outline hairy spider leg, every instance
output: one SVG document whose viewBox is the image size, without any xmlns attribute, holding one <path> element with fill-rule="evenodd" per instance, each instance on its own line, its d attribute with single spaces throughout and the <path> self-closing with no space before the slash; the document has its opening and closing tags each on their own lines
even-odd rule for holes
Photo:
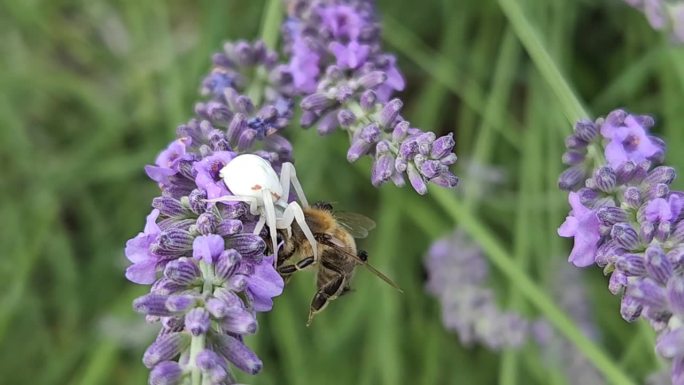
<svg viewBox="0 0 684 385">
<path fill-rule="evenodd" d="M 283 192 L 282 198 L 280 199 L 288 200 L 289 195 L 290 183 L 294 187 L 297 197 L 301 201 L 303 208 L 309 208 L 309 205 L 303 190 L 299 181 L 296 175 L 296 171 L 293 164 L 289 162 L 282 163 L 280 178 L 280 182 Z"/>
</svg>

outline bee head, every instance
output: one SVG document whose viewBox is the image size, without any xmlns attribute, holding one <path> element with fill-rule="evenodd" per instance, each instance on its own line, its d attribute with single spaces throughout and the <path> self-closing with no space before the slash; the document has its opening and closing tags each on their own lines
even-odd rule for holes
<svg viewBox="0 0 684 385">
<path fill-rule="evenodd" d="M 333 208 L 332 204 L 331 204 L 327 202 L 320 201 L 313 204 L 313 206 L 314 208 L 327 211 L 332 212 Z"/>
</svg>

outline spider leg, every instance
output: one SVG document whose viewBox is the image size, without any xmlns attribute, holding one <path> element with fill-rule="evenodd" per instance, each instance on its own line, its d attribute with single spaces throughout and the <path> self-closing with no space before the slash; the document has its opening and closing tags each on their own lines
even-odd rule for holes
<svg viewBox="0 0 684 385">
<path fill-rule="evenodd" d="M 309 208 L 309 205 L 302 188 L 300 184 L 296 175 L 296 171 L 293 164 L 289 162 L 286 162 L 282 164 L 280 177 L 280 181 L 283 192 L 283 196 L 286 201 L 289 197 L 289 193 L 290 183 L 294 187 L 297 197 L 302 204 L 303 208 Z"/>
<path fill-rule="evenodd" d="M 317 243 L 313 234 L 307 224 L 305 218 L 303 211 L 300 205 L 296 202 L 291 202 L 285 210 L 283 214 L 283 218 L 290 215 L 290 213 L 293 215 L 295 220 L 309 242 L 313 251 L 314 263 L 318 261 L 318 250 Z"/>
<path fill-rule="evenodd" d="M 259 219 L 254 228 L 253 233 L 254 234 L 259 234 L 263 228 L 264 225 L 266 220 L 266 216 L 264 215 L 260 215 Z"/>
<path fill-rule="evenodd" d="M 276 222 L 276 217 L 274 204 L 272 196 L 270 190 L 266 189 L 262 189 L 262 193 L 264 201 L 264 208 L 266 215 L 265 221 L 269 228 L 270 235 L 273 247 L 273 253 L 277 256 L 278 249 L 277 245 Z M 277 258 L 274 258 L 274 267 L 277 263 Z"/>
<path fill-rule="evenodd" d="M 250 212 L 253 216 L 259 214 L 258 209 L 258 201 L 255 197 L 241 196 L 222 196 L 217 198 L 204 200 L 209 203 L 224 202 L 245 202 L 250 204 Z"/>
</svg>

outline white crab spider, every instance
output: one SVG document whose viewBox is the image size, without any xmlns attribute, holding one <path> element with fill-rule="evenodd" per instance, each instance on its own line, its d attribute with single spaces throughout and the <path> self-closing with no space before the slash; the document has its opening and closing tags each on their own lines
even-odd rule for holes
<svg viewBox="0 0 684 385">
<path fill-rule="evenodd" d="M 302 207 L 295 201 L 288 203 L 290 184 L 294 187 L 297 197 L 305 209 L 309 206 L 297 177 L 294 166 L 288 162 L 282 164 L 280 179 L 268 161 L 256 155 L 250 154 L 242 154 L 233 159 L 221 169 L 219 174 L 228 188 L 235 195 L 219 197 L 208 201 L 213 202 L 240 201 L 249 203 L 251 215 L 259 215 L 259 219 L 254 229 L 253 234 L 259 234 L 265 224 L 269 227 L 270 235 L 274 252 L 277 256 L 277 229 L 285 229 L 290 235 L 292 222 L 296 221 L 312 247 L 314 260 L 318 261 L 317 244 L 313 234 L 306 223 Z M 277 263 L 276 257 L 273 264 Z"/>
</svg>

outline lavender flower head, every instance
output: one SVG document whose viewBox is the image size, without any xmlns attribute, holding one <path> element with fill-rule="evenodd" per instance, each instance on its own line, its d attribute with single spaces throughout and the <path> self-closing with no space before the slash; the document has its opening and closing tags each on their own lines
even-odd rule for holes
<svg viewBox="0 0 684 385">
<path fill-rule="evenodd" d="M 136 299 L 133 305 L 135 310 L 146 315 L 148 321 L 162 324 L 156 340 L 145 352 L 142 362 L 151 370 L 149 384 L 234 384 L 231 365 L 252 375 L 260 371 L 263 362 L 244 344 L 243 337 L 258 332 L 257 313 L 268 311 L 273 307 L 272 298 L 281 294 L 284 282 L 273 266 L 273 257 L 264 255 L 265 244 L 260 235 L 251 233 L 257 220 L 242 202 L 207 203 L 207 199 L 231 194 L 219 174 L 220 170 L 240 153 L 254 153 L 269 161 L 277 169 L 283 161 L 291 160 L 291 146 L 278 132 L 287 125 L 292 114 L 288 93 L 288 79 L 277 64 L 277 57 L 261 43 L 226 44 L 224 51 L 214 56 L 214 68 L 203 82 L 202 91 L 209 98 L 196 106 L 197 117 L 177 128 L 178 137 L 157 157 L 156 164 L 145 168 L 148 176 L 160 185 L 161 195 L 152 201 L 153 211 L 148 215 L 144 231 L 126 243 L 125 255 L 133 263 L 126 269 L 126 277 L 134 283 L 150 285 L 150 293 Z M 256 81 L 249 74 L 262 78 L 257 88 L 247 88 Z"/>
<path fill-rule="evenodd" d="M 521 347 L 527 339 L 529 332 L 529 322 L 517 313 L 501 311 L 497 304 L 494 292 L 486 286 L 488 275 L 488 267 L 480 249 L 463 233 L 457 230 L 452 234 L 435 242 L 428 251 L 425 257 L 425 264 L 428 275 L 426 290 L 438 299 L 442 308 L 442 320 L 446 329 L 457 333 L 461 342 L 465 345 L 481 344 L 492 350 L 498 351 L 507 348 Z"/>
<path fill-rule="evenodd" d="M 571 167 L 560 176 L 559 187 L 570 191 L 571 213 L 559 230 L 560 235 L 574 238 L 575 244 L 569 261 L 578 266 L 598 265 L 610 276 L 609 289 L 612 293 L 622 295 L 621 314 L 624 319 L 631 322 L 641 316 L 649 321 L 658 334 L 657 351 L 661 356 L 673 360 L 672 380 L 674 384 L 684 384 L 684 296 L 684 193 L 672 190 L 670 186 L 677 174 L 673 168 L 662 165 L 665 153 L 665 143 L 647 132 L 655 124 L 651 117 L 630 114 L 622 110 L 616 110 L 597 122 L 581 121 L 575 127 L 575 132 L 565 141 L 568 148 L 563 160 Z"/>
<path fill-rule="evenodd" d="M 301 124 L 305 127 L 316 125 L 319 134 L 329 134 L 339 128 L 348 132 L 351 142 L 347 155 L 348 162 L 353 162 L 366 155 L 374 157 L 370 181 L 376 186 L 389 181 L 400 187 L 405 184 L 404 174 L 408 176 L 410 184 L 420 194 L 427 193 L 427 182 L 450 188 L 457 186 L 458 179 L 448 168 L 457 161 L 453 150 L 455 143 L 452 134 L 437 138 L 435 134 L 415 128 L 399 114 L 403 105 L 400 99 L 392 98 L 394 92 L 403 90 L 405 82 L 396 65 L 395 57 L 383 52 L 380 43 L 380 30 L 371 1 L 322 0 L 318 1 L 288 0 L 288 19 L 283 26 L 286 42 L 285 50 L 290 57 L 289 68 L 295 93 L 303 97 L 300 104 L 303 110 Z"/>
<path fill-rule="evenodd" d="M 649 23 L 653 29 L 660 31 L 668 31 L 671 35 L 673 40 L 678 43 L 684 43 L 684 3 L 680 0 L 625 0 L 626 3 L 644 13 Z"/>
</svg>

